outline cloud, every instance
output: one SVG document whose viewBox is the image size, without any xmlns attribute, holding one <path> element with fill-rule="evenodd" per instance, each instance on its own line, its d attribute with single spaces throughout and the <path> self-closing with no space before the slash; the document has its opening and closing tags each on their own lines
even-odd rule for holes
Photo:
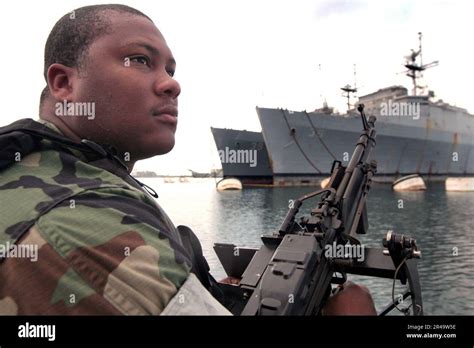
<svg viewBox="0 0 474 348">
<path fill-rule="evenodd" d="M 365 9 L 368 7 L 368 3 L 364 1 L 348 0 L 337 0 L 333 1 L 324 1 L 318 2 L 314 14 L 317 19 L 329 17 L 335 15 L 347 14 L 357 12 Z"/>
</svg>

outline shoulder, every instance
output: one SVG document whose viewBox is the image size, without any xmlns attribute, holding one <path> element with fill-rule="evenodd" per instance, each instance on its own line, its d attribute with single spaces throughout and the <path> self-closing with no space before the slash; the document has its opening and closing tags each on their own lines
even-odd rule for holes
<svg viewBox="0 0 474 348">
<path fill-rule="evenodd" d="M 151 314 L 158 314 L 189 276 L 190 264 L 187 254 L 175 232 L 174 227 L 168 225 L 157 209 L 142 201 L 136 192 L 119 188 L 102 188 L 83 192 L 73 197 L 73 202 L 64 202 L 39 219 L 37 225 L 43 236 L 61 257 L 67 260 L 71 267 L 101 293 L 108 290 L 104 295 L 117 304 L 127 299 L 133 299 L 142 306 L 142 310 Z"/>
<path fill-rule="evenodd" d="M 0 269 L 0 273 L 6 294 L 18 304 L 20 314 L 124 314 L 131 315 L 160 314 L 190 276 L 190 267 L 186 252 L 155 210 L 129 193 L 110 188 L 85 191 L 74 196 L 73 202 L 64 201 L 42 216 L 18 243 L 17 247 L 21 245 L 38 248 L 36 260 L 7 259 Z M 13 268 L 16 275 L 9 278 L 8 274 L 13 274 Z"/>
<path fill-rule="evenodd" d="M 154 200 L 113 173 L 80 160 L 74 155 L 46 147 L 41 151 L 29 154 L 0 174 L 0 188 L 2 215 L 3 219 L 0 223 L 0 247 L 34 241 L 38 249 L 38 262 L 19 265 L 23 260 L 15 258 L 5 260 L 0 267 L 0 279 L 5 293 L 0 295 L 0 306 L 7 293 L 15 294 L 19 314 L 69 314 L 73 313 L 120 314 L 159 314 L 189 276 L 190 262 L 176 230 L 164 212 Z M 51 307 L 36 307 L 37 303 L 45 303 Z M 58 310 L 53 304 L 64 303 Z M 23 285 L 18 283 L 15 279 L 21 280 Z M 28 280 L 33 281 L 28 287 Z"/>
</svg>

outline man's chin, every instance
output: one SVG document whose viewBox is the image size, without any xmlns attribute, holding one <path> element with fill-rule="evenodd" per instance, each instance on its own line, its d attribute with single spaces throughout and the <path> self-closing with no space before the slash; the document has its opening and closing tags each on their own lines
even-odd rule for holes
<svg viewBox="0 0 474 348">
<path fill-rule="evenodd" d="M 150 158 L 155 156 L 164 155 L 168 153 L 174 148 L 175 142 L 173 141 L 165 144 L 161 143 L 152 147 L 149 147 L 142 152 L 142 156 L 140 156 L 142 160 L 143 159 Z"/>
</svg>

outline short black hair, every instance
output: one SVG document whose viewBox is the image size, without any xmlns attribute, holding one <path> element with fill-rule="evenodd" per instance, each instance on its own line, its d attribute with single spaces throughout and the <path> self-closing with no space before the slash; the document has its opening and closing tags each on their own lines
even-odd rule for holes
<svg viewBox="0 0 474 348">
<path fill-rule="evenodd" d="M 118 4 L 102 4 L 82 7 L 74 10 L 64 15 L 54 26 L 49 35 L 45 45 L 44 58 L 44 76 L 47 83 L 47 73 L 49 66 L 55 63 L 59 63 L 69 67 L 76 67 L 80 69 L 84 57 L 91 43 L 101 36 L 111 32 L 111 23 L 103 12 L 112 11 L 145 17 L 152 22 L 150 18 L 141 12 L 129 6 Z M 47 85 L 41 93 L 40 104 L 41 105 L 49 93 L 49 88 Z"/>
</svg>

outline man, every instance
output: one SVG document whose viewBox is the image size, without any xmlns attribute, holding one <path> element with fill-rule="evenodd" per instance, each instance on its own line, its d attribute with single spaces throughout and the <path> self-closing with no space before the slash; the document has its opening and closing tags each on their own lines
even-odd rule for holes
<svg viewBox="0 0 474 348">
<path fill-rule="evenodd" d="M 108 314 L 112 315 L 177 314 L 230 314 L 204 287 L 212 291 L 207 275 L 203 275 L 202 258 L 184 245 L 188 244 L 154 200 L 143 189 L 141 184 L 129 175 L 136 161 L 169 152 L 174 146 L 178 112 L 177 103 L 181 86 L 172 78 L 177 64 L 163 37 L 150 18 L 135 9 L 122 5 L 99 5 L 79 8 L 61 18 L 53 28 L 46 43 L 44 73 L 47 84 L 41 95 L 40 121 L 21 120 L 0 130 L 0 187 L 1 207 L 0 242 L 3 249 L 3 261 L 0 265 L 0 314 Z M 364 289 L 352 284 L 332 299 L 326 308 L 327 313 L 373 314 L 374 310 L 370 294 Z M 30 257 L 16 257 L 22 253 Z"/>
</svg>

